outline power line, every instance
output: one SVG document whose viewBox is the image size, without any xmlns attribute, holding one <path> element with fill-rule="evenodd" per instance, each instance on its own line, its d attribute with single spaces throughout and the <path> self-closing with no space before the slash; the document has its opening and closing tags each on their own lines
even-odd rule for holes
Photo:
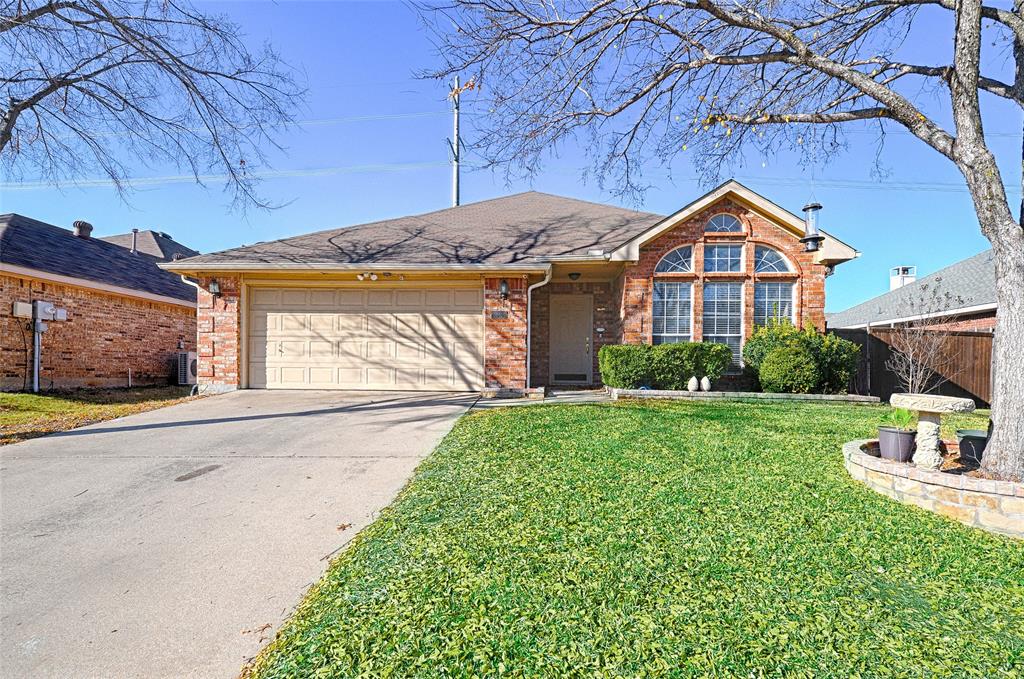
<svg viewBox="0 0 1024 679">
<path fill-rule="evenodd" d="M 268 170 L 249 173 L 251 177 L 261 179 L 307 178 L 345 174 L 400 172 L 449 166 L 448 161 L 432 161 L 417 163 L 394 163 L 288 170 Z M 229 174 L 208 174 L 199 176 L 189 175 L 173 175 L 138 178 L 123 182 L 131 187 L 158 186 L 197 182 L 209 183 L 229 180 Z M 27 182 L 8 182 L 0 183 L 0 190 L 41 190 L 57 188 L 53 183 L 44 181 L 31 181 Z M 112 187 L 116 184 L 111 178 L 92 178 L 66 182 L 68 186 L 79 188 Z"/>
</svg>

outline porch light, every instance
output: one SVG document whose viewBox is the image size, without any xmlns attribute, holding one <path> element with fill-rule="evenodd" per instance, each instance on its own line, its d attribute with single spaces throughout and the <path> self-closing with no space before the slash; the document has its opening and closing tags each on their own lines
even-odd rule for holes
<svg viewBox="0 0 1024 679">
<path fill-rule="evenodd" d="M 502 300 L 507 300 L 509 296 L 509 284 L 507 279 L 501 279 L 499 286 L 499 294 Z"/>
<path fill-rule="evenodd" d="M 209 282 L 208 289 L 211 294 L 215 297 L 219 297 L 221 295 L 221 291 L 219 283 L 215 278 Z"/>
<path fill-rule="evenodd" d="M 799 240 L 805 244 L 805 251 L 810 252 L 814 252 L 818 250 L 824 238 L 820 233 L 818 227 L 818 212 L 822 209 L 822 205 L 818 203 L 809 203 L 802 208 L 805 215 L 805 236 Z"/>
</svg>

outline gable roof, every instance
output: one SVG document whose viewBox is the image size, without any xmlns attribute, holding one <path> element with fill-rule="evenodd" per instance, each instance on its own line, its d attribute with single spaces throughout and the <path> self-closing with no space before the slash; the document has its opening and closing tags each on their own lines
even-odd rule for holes
<svg viewBox="0 0 1024 679">
<path fill-rule="evenodd" d="M 540 258 L 587 254 L 588 250 L 598 248 L 610 250 L 659 221 L 660 215 L 635 211 L 532 191 L 417 215 L 334 229 L 202 255 L 168 265 L 183 269 L 222 264 L 285 265 L 291 263 L 324 264 L 365 264 L 396 263 L 412 265 L 510 265 Z"/>
<path fill-rule="evenodd" d="M 200 253 L 177 242 L 168 233 L 151 230 L 140 230 L 136 233 L 127 233 L 101 237 L 99 239 L 131 250 L 134 234 L 136 251 L 155 258 L 161 261 L 172 261 L 176 257 L 181 258 L 192 257 Z"/>
<path fill-rule="evenodd" d="M 728 194 L 756 203 L 776 221 L 785 218 L 784 228 L 792 230 L 791 220 L 800 225 L 795 235 L 802 236 L 802 221 L 732 180 L 670 217 L 532 191 L 412 216 L 323 231 L 202 255 L 162 265 L 164 269 L 186 272 L 222 269 L 305 268 L 349 268 L 365 265 L 414 268 L 484 268 L 521 266 L 537 268 L 540 263 L 562 260 L 607 259 L 624 261 L 634 259 L 628 246 L 679 217 L 685 211 L 706 200 L 715 200 Z M 825 242 L 839 248 L 834 262 L 845 261 L 857 255 L 855 250 L 828 235 Z"/>
<path fill-rule="evenodd" d="M 799 239 L 804 235 L 804 220 L 735 180 L 730 179 L 662 220 L 650 229 L 624 244 L 613 254 L 613 258 L 618 259 L 634 260 L 638 258 L 639 248 L 694 215 L 727 197 L 736 199 Z M 821 235 L 825 237 L 815 255 L 815 261 L 822 264 L 835 265 L 857 257 L 861 254 L 854 248 L 821 229 Z"/>
<path fill-rule="evenodd" d="M 952 315 L 980 311 L 986 308 L 995 308 L 996 300 L 994 255 L 990 249 L 937 271 L 912 283 L 888 292 L 838 313 L 827 315 L 827 325 L 832 328 L 862 327 L 869 323 L 878 324 L 911 319 L 925 312 L 932 316 Z M 934 293 L 938 299 L 949 299 L 948 309 L 922 309 L 922 295 L 931 300 Z"/>
<path fill-rule="evenodd" d="M 69 230 L 16 214 L 0 214 L 0 268 L 6 265 L 114 286 L 194 303 L 196 299 L 196 289 L 182 282 L 178 276 L 159 269 L 155 258 L 133 254 L 127 249 L 98 238 L 84 238 L 76 236 Z"/>
</svg>

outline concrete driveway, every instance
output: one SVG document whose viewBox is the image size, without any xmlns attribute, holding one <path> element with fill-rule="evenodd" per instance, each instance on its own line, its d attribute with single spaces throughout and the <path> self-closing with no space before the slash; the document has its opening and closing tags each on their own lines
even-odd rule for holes
<svg viewBox="0 0 1024 679">
<path fill-rule="evenodd" d="M 0 675 L 7 677 L 231 677 L 262 647 L 328 564 L 328 560 L 397 495 L 417 465 L 474 401 L 476 396 L 446 394 L 243 391 L 204 399 L 0 448 Z"/>
</svg>

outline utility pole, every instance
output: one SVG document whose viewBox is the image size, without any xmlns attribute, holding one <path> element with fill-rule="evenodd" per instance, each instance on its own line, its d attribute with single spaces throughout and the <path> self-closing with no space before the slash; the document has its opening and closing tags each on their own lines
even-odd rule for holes
<svg viewBox="0 0 1024 679">
<path fill-rule="evenodd" d="M 459 119 L 460 111 L 460 85 L 458 75 L 454 80 L 454 85 L 451 94 L 453 102 L 453 139 L 449 140 L 452 156 L 452 206 L 457 207 L 460 203 L 460 131 L 459 127 L 460 123 Z"/>
</svg>

